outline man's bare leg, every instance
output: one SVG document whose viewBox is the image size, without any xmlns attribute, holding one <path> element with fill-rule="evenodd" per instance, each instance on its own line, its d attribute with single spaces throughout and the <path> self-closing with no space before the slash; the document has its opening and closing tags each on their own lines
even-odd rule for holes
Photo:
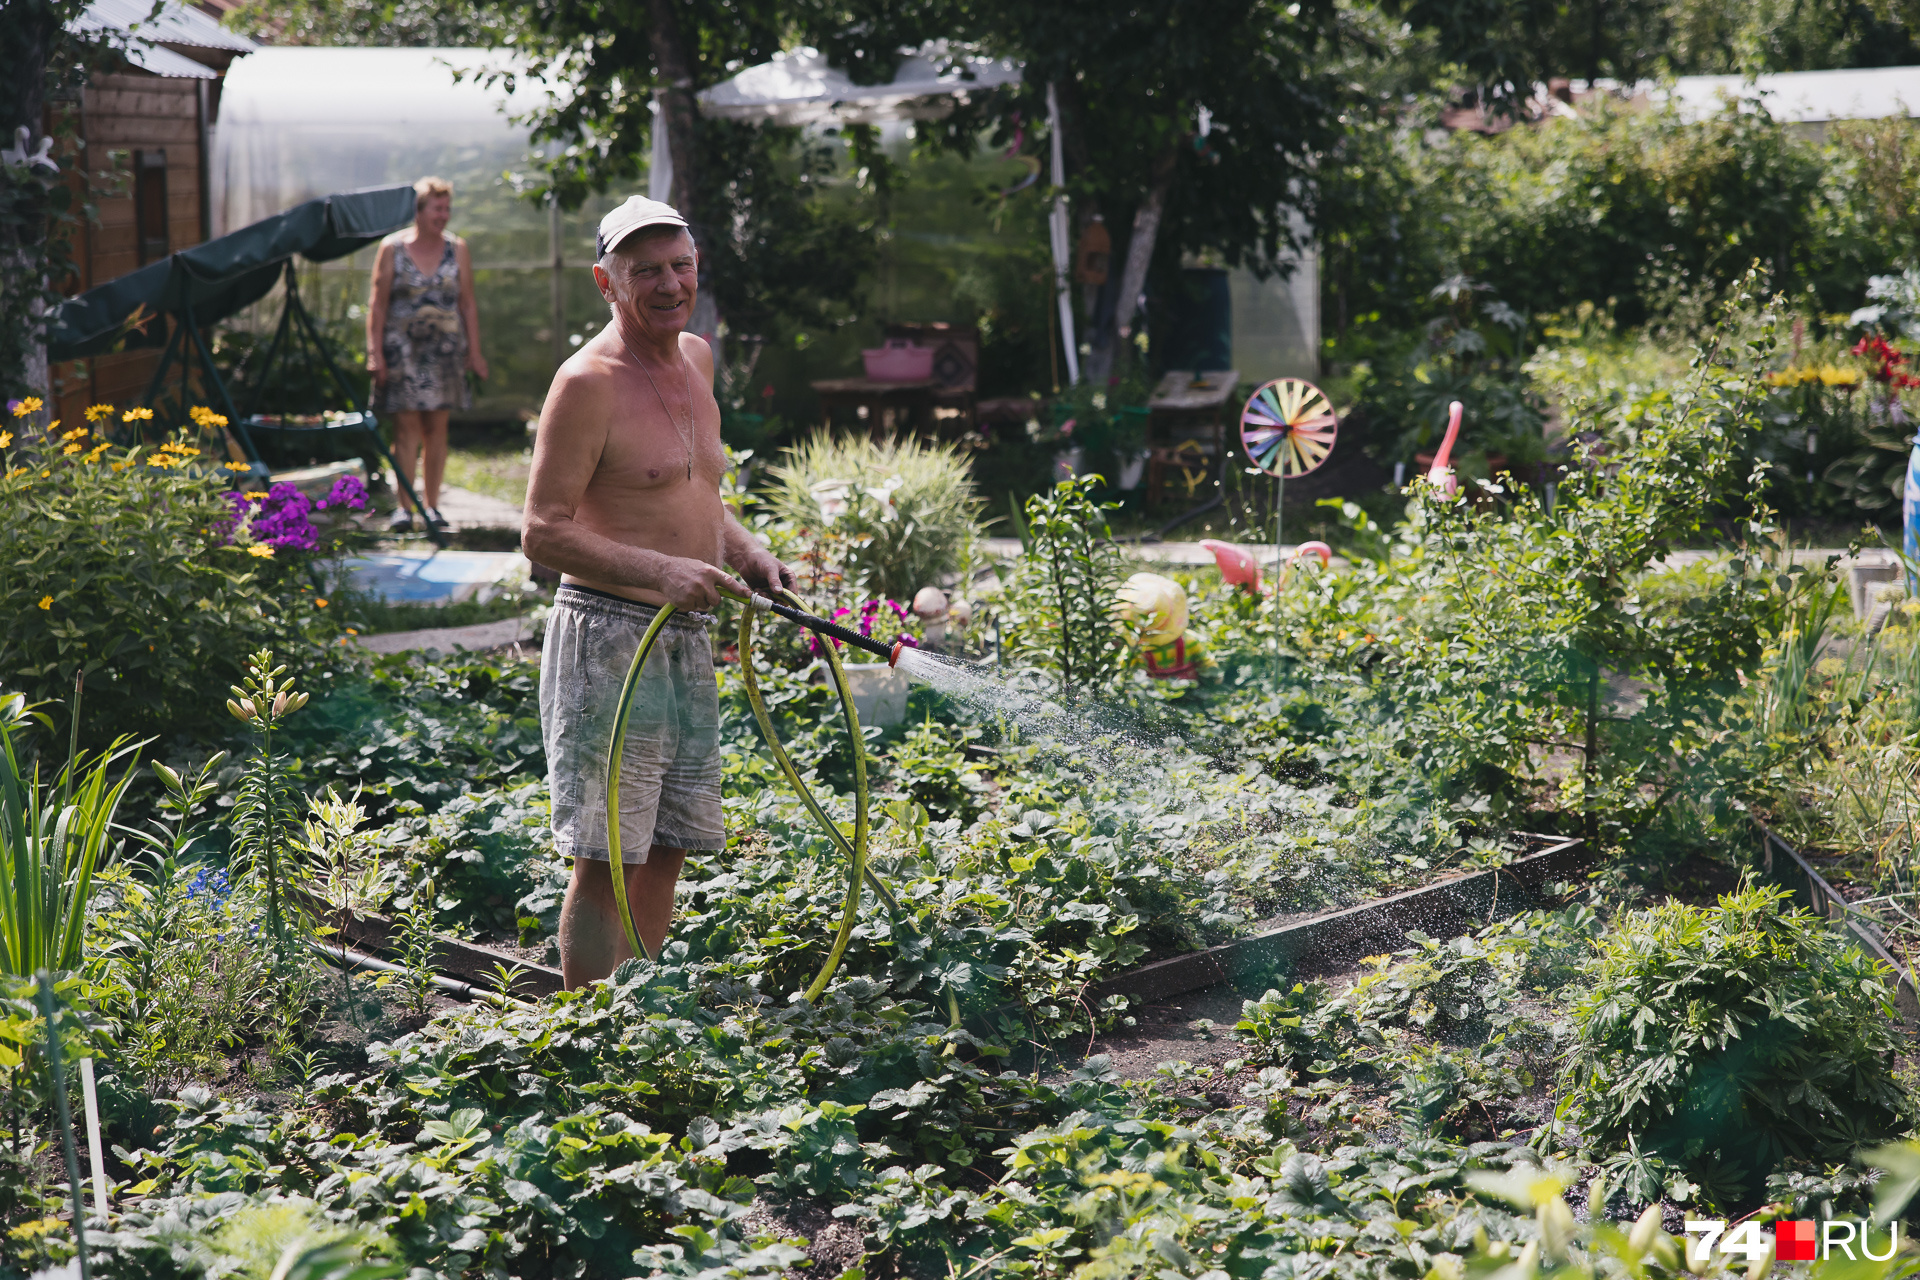
<svg viewBox="0 0 1920 1280">
<path fill-rule="evenodd" d="M 576 857 L 572 877 L 561 911 L 558 942 L 566 988 L 576 989 L 607 976 L 632 953 L 619 920 L 608 862 Z M 665 940 L 672 914 L 674 891 L 687 851 L 654 845 L 645 864 L 625 864 L 625 886 L 633 921 L 644 944 L 657 955 Z"/>
</svg>

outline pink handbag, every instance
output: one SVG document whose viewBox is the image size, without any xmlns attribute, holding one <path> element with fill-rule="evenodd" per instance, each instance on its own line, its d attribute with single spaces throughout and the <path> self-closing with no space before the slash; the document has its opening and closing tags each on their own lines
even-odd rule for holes
<svg viewBox="0 0 1920 1280">
<path fill-rule="evenodd" d="M 863 349 L 862 354 L 867 378 L 875 381 L 904 382 L 923 380 L 932 377 L 933 349 L 913 346 L 905 339 L 889 339 L 881 349 Z"/>
</svg>

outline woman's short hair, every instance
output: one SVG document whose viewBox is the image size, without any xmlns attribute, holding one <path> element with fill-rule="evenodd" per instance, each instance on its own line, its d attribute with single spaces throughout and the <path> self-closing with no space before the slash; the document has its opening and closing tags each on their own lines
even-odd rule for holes
<svg viewBox="0 0 1920 1280">
<path fill-rule="evenodd" d="M 451 184 L 446 180 L 437 176 L 428 176 L 420 179 L 414 185 L 416 196 L 416 211 L 429 199 L 443 196 L 451 199 L 453 192 Z"/>
</svg>

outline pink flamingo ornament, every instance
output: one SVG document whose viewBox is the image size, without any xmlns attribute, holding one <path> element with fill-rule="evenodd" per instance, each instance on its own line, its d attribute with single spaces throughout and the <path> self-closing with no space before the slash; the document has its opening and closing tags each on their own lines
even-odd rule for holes
<svg viewBox="0 0 1920 1280">
<path fill-rule="evenodd" d="M 1458 480 L 1450 461 L 1451 451 L 1456 441 L 1460 429 L 1463 413 L 1463 404 L 1457 400 L 1450 404 L 1447 431 L 1427 475 L 1427 481 L 1450 497 L 1458 492 Z"/>
<path fill-rule="evenodd" d="M 1299 544 L 1279 575 L 1277 589 L 1284 589 L 1296 565 L 1309 556 L 1319 556 L 1323 569 L 1330 566 L 1332 555 L 1331 547 L 1323 542 L 1316 540 Z"/>
<path fill-rule="evenodd" d="M 1209 539 L 1198 544 L 1213 555 L 1223 580 L 1231 585 L 1243 586 L 1250 594 L 1263 594 L 1261 565 L 1256 555 L 1245 546 Z M 1328 544 L 1315 540 L 1298 545 L 1284 567 L 1280 570 L 1279 583 L 1284 585 L 1293 565 L 1306 556 L 1318 556 L 1324 568 L 1330 565 L 1332 552 Z"/>
<path fill-rule="evenodd" d="M 1258 558 L 1244 546 L 1208 538 L 1198 544 L 1214 556 L 1218 570 L 1226 583 L 1244 587 L 1249 593 L 1259 594 L 1261 590 L 1262 572 Z"/>
</svg>

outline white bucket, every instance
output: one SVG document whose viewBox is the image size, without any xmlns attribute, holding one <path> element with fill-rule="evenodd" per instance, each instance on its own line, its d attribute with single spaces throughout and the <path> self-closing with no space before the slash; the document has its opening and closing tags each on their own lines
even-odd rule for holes
<svg viewBox="0 0 1920 1280">
<path fill-rule="evenodd" d="M 854 704 L 862 726 L 872 725 L 884 727 L 902 724 L 906 716 L 907 701 L 911 683 L 907 675 L 886 663 L 846 663 L 844 667 Z"/>
</svg>

